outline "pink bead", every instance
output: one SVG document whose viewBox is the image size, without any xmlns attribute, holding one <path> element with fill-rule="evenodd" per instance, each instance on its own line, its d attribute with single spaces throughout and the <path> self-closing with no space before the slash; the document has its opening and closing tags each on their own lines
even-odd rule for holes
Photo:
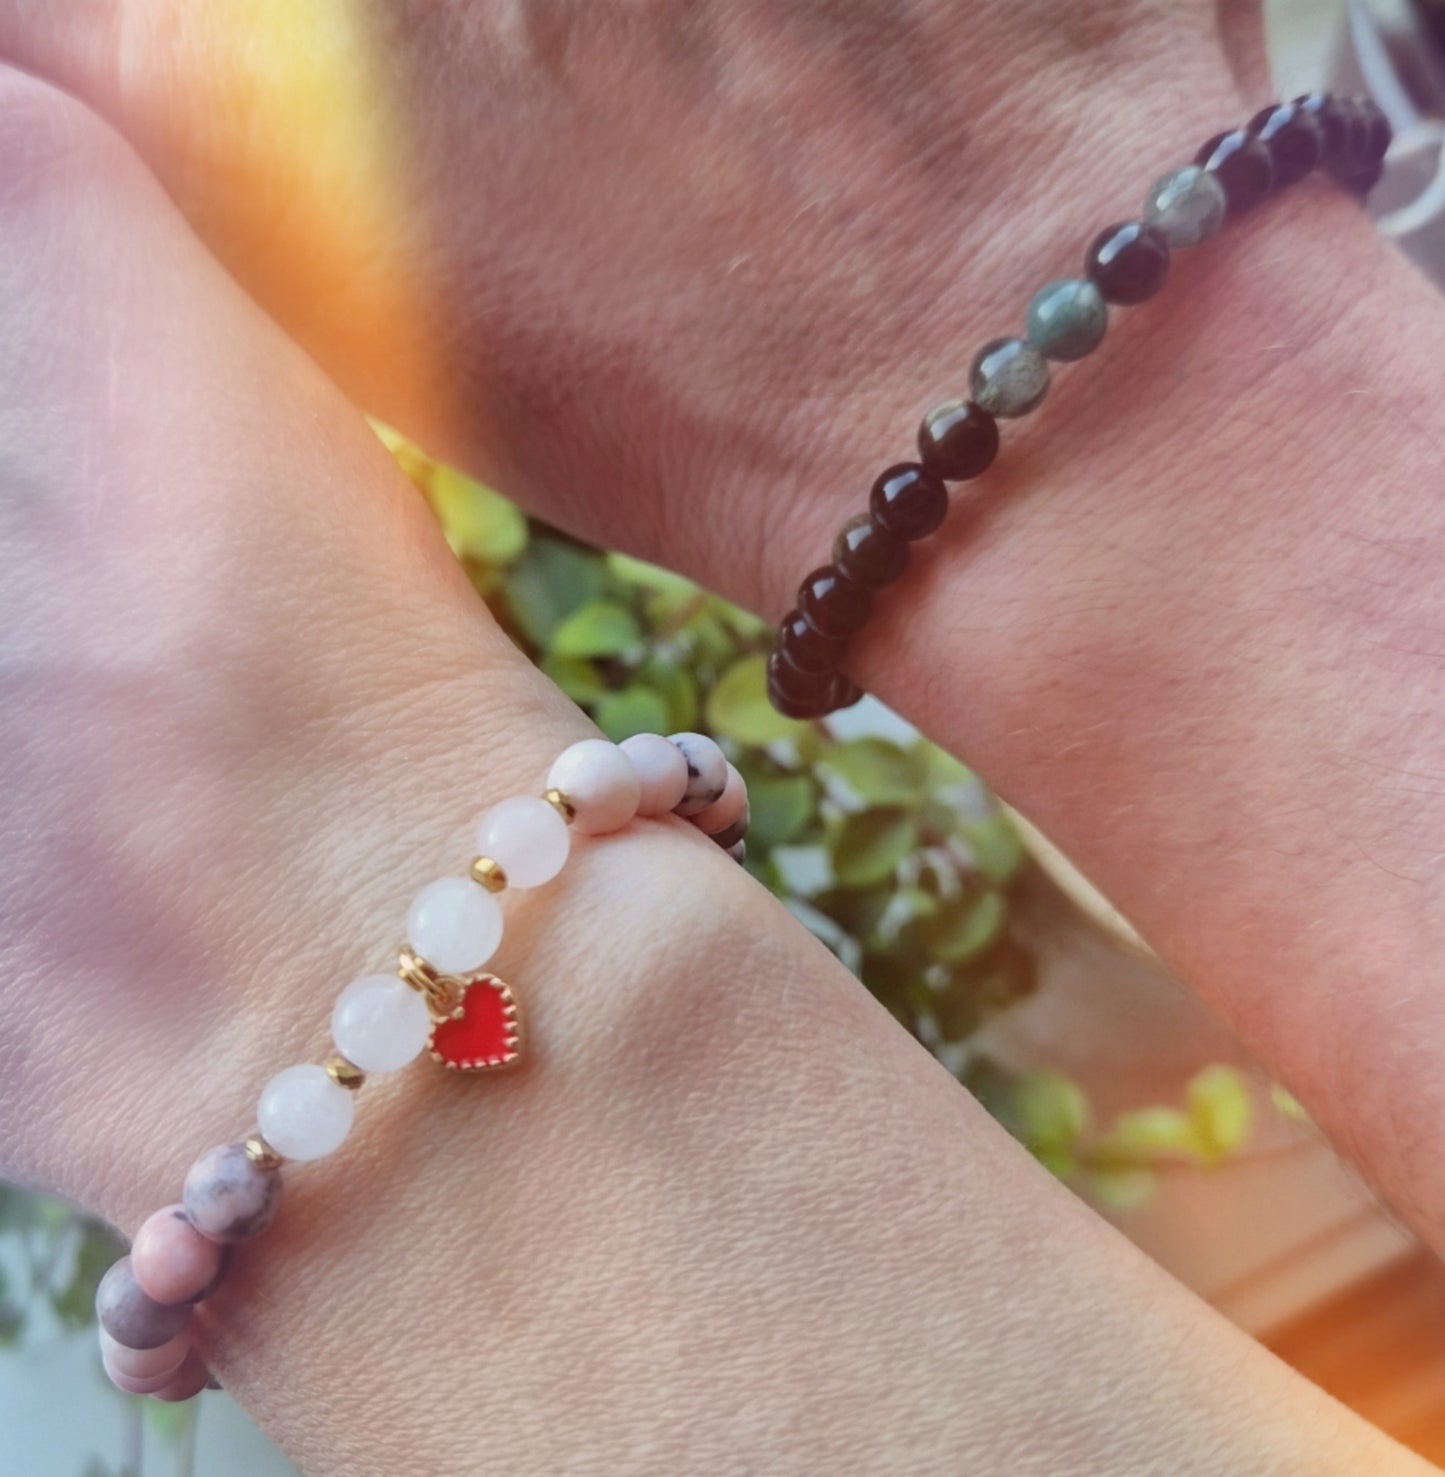
<svg viewBox="0 0 1445 1477">
<path fill-rule="evenodd" d="M 133 1395 L 157 1395 L 178 1380 L 185 1366 L 157 1375 L 142 1377 L 127 1375 L 116 1368 L 108 1356 L 103 1355 L 102 1362 L 108 1378 L 122 1392 Z"/>
<path fill-rule="evenodd" d="M 747 805 L 747 793 L 745 781 L 735 766 L 729 763 L 727 767 L 727 779 L 722 795 L 709 806 L 689 818 L 705 834 L 712 835 L 725 831 L 741 817 Z"/>
<path fill-rule="evenodd" d="M 601 739 L 587 739 L 573 744 L 559 755 L 548 775 L 546 787 L 561 790 L 575 809 L 574 827 L 583 834 L 601 834 L 621 829 L 636 815 L 641 795 L 640 777 L 633 764 L 617 745 Z"/>
<path fill-rule="evenodd" d="M 147 1350 L 134 1350 L 122 1345 L 103 1329 L 99 1329 L 99 1340 L 103 1358 L 108 1372 L 119 1374 L 131 1379 L 148 1379 L 160 1376 L 170 1379 L 180 1368 L 192 1348 L 192 1336 L 188 1327 L 161 1347 Z"/>
<path fill-rule="evenodd" d="M 654 817 L 670 814 L 682 800 L 688 784 L 687 763 L 680 750 L 662 735 L 642 734 L 625 739 L 620 745 L 637 771 L 641 784 L 641 797 L 638 808 L 639 815 Z"/>
<path fill-rule="evenodd" d="M 182 1402 L 193 1398 L 210 1384 L 210 1372 L 198 1353 L 193 1350 L 184 1365 L 168 1384 L 152 1393 L 156 1399 L 166 1403 Z"/>
<path fill-rule="evenodd" d="M 142 1290 L 157 1302 L 168 1305 L 189 1302 L 200 1297 L 212 1287 L 222 1271 L 224 1250 L 221 1245 L 201 1235 L 190 1222 L 182 1205 L 173 1205 L 157 1212 L 147 1219 L 136 1234 L 131 1251 L 132 1271 Z"/>
</svg>

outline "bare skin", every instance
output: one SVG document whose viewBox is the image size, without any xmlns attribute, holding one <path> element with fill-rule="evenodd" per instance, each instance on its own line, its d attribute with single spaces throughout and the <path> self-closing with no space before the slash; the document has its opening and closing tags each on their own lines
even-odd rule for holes
<svg viewBox="0 0 1445 1477">
<path fill-rule="evenodd" d="M 222 1376 L 310 1473 L 886 1471 L 1400 1473 L 1422 1470 L 1207 1313 L 1038 1172 L 790 920 L 701 840 L 669 825 L 590 849 L 550 896 L 511 911 L 502 967 L 527 995 L 539 1052 L 531 1069 L 479 1098 L 421 1079 L 377 1090 L 354 1151 L 296 1179 L 287 1215 L 219 1304 L 209 1352 Z M 579 720 L 489 625 L 421 509 L 344 400 L 209 260 L 126 145 L 81 105 L 14 73 L 0 89 L 5 297 L 16 308 L 1 348 L 3 631 L 0 1111 L 11 1129 L 6 1170 L 72 1195 L 129 1227 L 171 1195 L 186 1157 L 244 1126 L 256 1085 L 280 1063 L 318 1050 L 331 986 L 383 959 L 411 889 L 461 857 L 472 813 L 535 778 Z M 1048 435 L 1020 438 L 989 517 L 943 545 L 864 653 L 861 672 L 1005 783 L 1254 1034 L 1276 1068 L 1331 1109 L 1338 1079 L 1311 1078 L 1349 1039 L 1381 1085 L 1349 1104 L 1357 1150 L 1431 1228 L 1431 1183 L 1388 1120 L 1433 1111 L 1418 1018 L 1402 1051 L 1402 976 L 1358 917 L 1303 929 L 1377 876 L 1291 835 L 1282 866 L 1276 815 L 1372 805 L 1379 833 L 1397 796 L 1342 758 L 1330 786 L 1298 758 L 1302 734 L 1389 746 L 1420 735 L 1339 733 L 1400 709 L 1371 633 L 1404 618 L 1308 598 L 1348 546 L 1365 566 L 1338 571 L 1426 624 L 1427 499 L 1408 498 L 1409 558 L 1351 524 L 1391 514 L 1392 487 L 1321 520 L 1317 477 L 1341 498 L 1401 450 L 1385 430 L 1429 415 L 1384 364 L 1429 310 L 1337 206 L 1319 198 L 1240 231 L 1152 325 L 1125 327 L 1094 378 L 1060 385 Z M 567 213 L 495 191 L 474 215 L 539 233 L 421 230 L 426 292 L 456 298 L 454 343 L 436 318 L 350 387 L 487 470 L 548 514 L 686 567 L 772 609 L 930 388 L 954 383 L 959 323 L 1000 319 L 1050 235 L 1023 207 L 1106 199 L 1166 91 L 1130 93 L 1134 120 L 1091 159 L 1063 102 L 1040 139 L 1074 143 L 1052 193 L 1037 169 L 971 173 L 952 203 L 924 189 L 906 151 L 868 179 L 889 209 L 837 200 L 843 94 L 832 81 L 796 104 L 818 115 L 823 234 L 803 230 L 789 170 L 738 177 L 736 230 L 756 255 L 728 273 L 718 242 L 665 200 L 697 167 L 686 128 L 641 129 L 600 152 L 638 172 L 585 294 L 541 268 Z M 183 131 L 187 91 L 149 86 L 146 12 L 89 49 L 16 5 L 0 42 L 112 112 L 270 307 L 289 213 L 265 211 L 245 253 L 225 251 L 234 196 L 205 193 L 248 136 L 224 116 Z M 1378 439 L 1297 437 L 1332 402 L 1327 319 L 1293 281 L 1306 251 L 1323 301 L 1368 263 L 1372 308 L 1346 325 L 1380 411 Z M 480 22 L 429 124 L 485 149 L 476 70 L 502 43 Z M 1086 99 L 1103 55 L 1147 78 L 1144 54 L 1051 46 L 1022 50 Z M 1429 945 L 1428 890 L 1395 884 L 1385 937 L 1404 963 Z M 1008 99 L 985 12 L 936 36 Z M 601 69 L 587 106 L 623 131 L 654 90 Z M 523 184 L 567 153 L 541 125 L 494 146 Z M 1196 47 L 1197 88 L 1172 121 L 1219 118 L 1229 74 Z M 289 325 L 337 372 L 341 294 Z M 580 158 L 572 230 L 592 242 L 609 194 Z M 495 410 L 468 420 L 435 402 L 434 361 Z M 1352 1012 L 1316 1003 L 1349 974 L 1374 992 Z M 1243 375 L 1287 329 L 1292 363 L 1277 375 Z M 565 35 L 613 60 L 637 53 L 578 24 Z M 981 80 L 959 140 L 995 126 Z M 1373 318 L 1402 295 L 1415 315 L 1385 338 Z M 1273 467 L 1302 479 L 1298 498 L 1262 498 Z M 378 267 L 377 323 L 407 295 Z M 1337 560 L 1308 562 L 1323 520 Z M 84 1020 L 54 1011 L 59 979 Z M 922 236 L 876 229 L 920 217 Z"/>
</svg>

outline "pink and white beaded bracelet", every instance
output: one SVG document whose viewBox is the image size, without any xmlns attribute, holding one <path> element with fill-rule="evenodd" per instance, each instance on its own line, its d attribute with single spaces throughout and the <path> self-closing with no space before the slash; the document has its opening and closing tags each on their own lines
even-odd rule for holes
<svg viewBox="0 0 1445 1477">
<path fill-rule="evenodd" d="M 254 1134 L 204 1153 L 186 1175 L 181 1202 L 150 1215 L 137 1232 L 130 1252 L 107 1272 L 96 1293 L 102 1360 L 112 1382 L 123 1391 L 171 1402 L 191 1399 L 212 1381 L 195 1343 L 193 1311 L 224 1279 L 232 1245 L 265 1232 L 277 1214 L 284 1163 L 317 1160 L 340 1149 L 353 1124 L 355 1093 L 369 1074 L 397 1071 L 429 1049 L 431 1057 L 454 1072 L 482 1072 L 510 1067 L 522 1057 L 522 1031 L 517 1003 L 508 985 L 483 969 L 501 943 L 504 919 L 496 895 L 505 889 L 537 887 L 558 876 L 570 851 L 569 827 L 592 836 L 619 830 L 637 816 L 684 816 L 741 862 L 749 811 L 744 779 L 710 738 L 690 734 L 638 735 L 617 746 L 599 738 L 577 742 L 557 757 L 542 797 L 517 796 L 494 805 L 480 820 L 477 853 L 466 875 L 435 880 L 416 895 L 407 918 L 408 947 L 400 952 L 396 975 L 364 976 L 345 987 L 331 1015 L 334 1051 L 326 1063 L 292 1066 L 271 1079 L 261 1093 Z"/>
</svg>

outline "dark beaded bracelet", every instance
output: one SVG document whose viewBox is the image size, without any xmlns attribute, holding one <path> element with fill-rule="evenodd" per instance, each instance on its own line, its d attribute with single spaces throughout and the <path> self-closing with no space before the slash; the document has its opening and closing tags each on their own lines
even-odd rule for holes
<svg viewBox="0 0 1445 1477">
<path fill-rule="evenodd" d="M 1214 136 L 1197 152 L 1194 163 L 1164 176 L 1148 191 L 1142 219 L 1111 225 L 1089 243 L 1082 276 L 1048 283 L 1029 304 L 1024 337 L 993 339 L 973 358 L 969 399 L 944 403 L 925 415 L 918 433 L 919 462 L 891 465 L 872 485 L 868 512 L 848 522 L 838 536 L 830 563 L 811 572 L 799 588 L 796 606 L 783 620 L 768 668 L 769 697 L 781 713 L 799 719 L 819 718 L 857 701 L 862 691 L 840 670 L 849 643 L 871 616 L 875 591 L 902 578 L 909 561 L 909 544 L 935 533 L 948 515 L 948 484 L 971 480 L 990 468 L 999 450 L 999 419 L 1028 415 L 1042 403 L 1050 386 L 1050 364 L 1081 360 L 1099 346 L 1107 331 L 1109 307 L 1142 304 L 1164 287 L 1173 251 L 1197 245 L 1215 234 L 1226 220 L 1254 208 L 1272 191 L 1294 184 L 1319 169 L 1353 192 L 1364 195 L 1379 178 L 1392 137 L 1388 121 L 1375 103 L 1315 93 L 1263 108 L 1246 127 Z"/>
</svg>

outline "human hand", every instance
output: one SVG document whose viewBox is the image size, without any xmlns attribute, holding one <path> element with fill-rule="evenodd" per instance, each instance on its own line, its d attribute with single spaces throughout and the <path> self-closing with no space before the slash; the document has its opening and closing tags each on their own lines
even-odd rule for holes
<svg viewBox="0 0 1445 1477">
<path fill-rule="evenodd" d="M 524 996 L 536 1049 L 533 1066 L 478 1093 L 420 1074 L 366 1090 L 364 1129 L 343 1154 L 294 1177 L 275 1230 L 243 1254 L 204 1325 L 208 1360 L 309 1473 L 870 1471 L 1153 1472 L 1409 1473 L 1422 1470 L 1202 1309 L 1042 1174 L 780 909 L 689 828 L 670 822 L 586 848 L 549 896 L 512 908 L 500 966 Z M 421 507 L 348 406 L 207 259 L 126 147 L 76 103 L 15 72 L 0 74 L 0 147 L 7 158 L 0 267 L 13 318 L 0 350 L 6 469 L 0 491 L 0 747 L 8 776 L 0 822 L 0 1102 L 9 1172 L 70 1195 L 128 1228 L 168 1198 L 193 1154 L 244 1129 L 256 1089 L 277 1066 L 318 1049 L 332 987 L 384 958 L 411 890 L 457 857 L 471 813 L 535 777 L 579 721 L 490 625 Z"/>
</svg>

